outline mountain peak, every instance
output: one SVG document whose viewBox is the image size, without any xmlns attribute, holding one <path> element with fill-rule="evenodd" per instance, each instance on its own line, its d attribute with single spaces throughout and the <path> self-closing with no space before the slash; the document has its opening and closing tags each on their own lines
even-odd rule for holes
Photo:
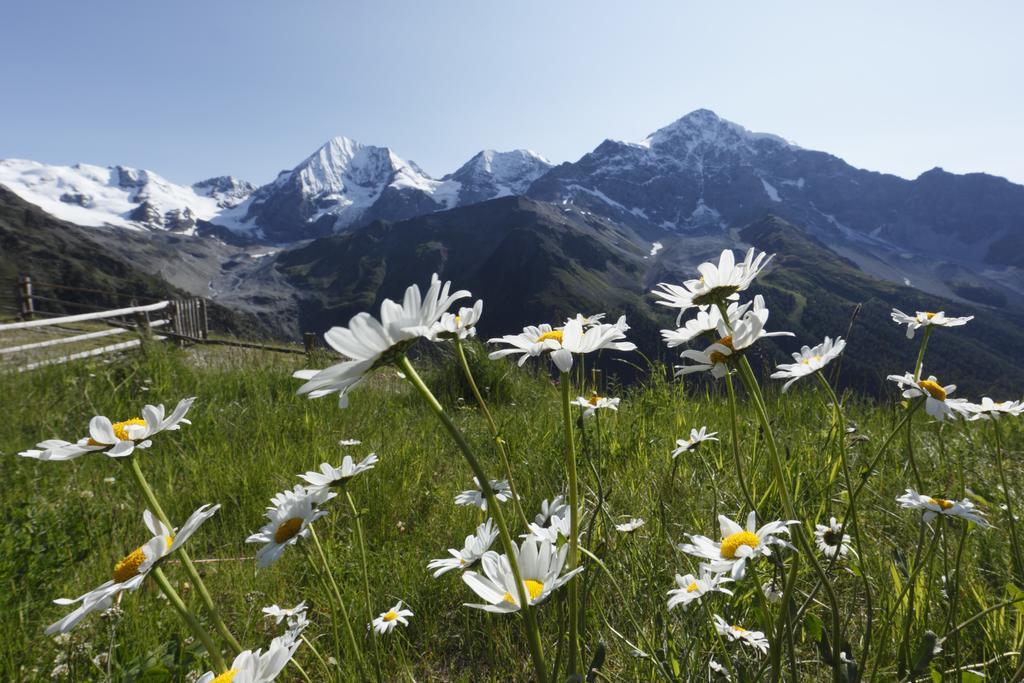
<svg viewBox="0 0 1024 683">
<path fill-rule="evenodd" d="M 649 148 L 685 146 L 689 151 L 699 144 L 721 147 L 735 148 L 741 146 L 750 146 L 753 142 L 768 141 L 781 145 L 792 146 L 789 142 L 778 136 L 770 134 L 753 132 L 740 125 L 722 118 L 711 110 L 701 108 L 689 113 L 670 124 L 659 129 L 650 135 L 640 144 Z"/>
<path fill-rule="evenodd" d="M 503 152 L 486 149 L 478 153 L 452 174 L 445 176 L 444 180 L 453 180 L 460 183 L 459 204 L 472 203 L 503 196 L 524 194 L 532 182 L 552 168 L 552 164 L 538 153 L 525 149 L 519 149 Z"/>
</svg>

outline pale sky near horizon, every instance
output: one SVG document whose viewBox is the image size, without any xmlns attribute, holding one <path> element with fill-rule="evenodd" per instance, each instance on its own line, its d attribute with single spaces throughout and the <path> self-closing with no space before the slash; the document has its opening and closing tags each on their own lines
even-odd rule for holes
<svg viewBox="0 0 1024 683">
<path fill-rule="evenodd" d="M 296 164 L 335 134 L 388 147 L 438 177 L 455 169 L 482 148 L 531 148 L 555 162 L 576 160 L 606 138 L 634 141 L 702 106 L 752 130 L 778 134 L 806 148 L 830 151 L 856 166 L 911 177 L 937 165 L 954 172 L 986 171 L 1024 184 L 1024 39 L 1024 2 L 809 2 L 534 0 L 505 3 L 470 0 L 345 2 L 322 0 L 184 0 L 168 2 L 22 0 L 0 9 L 0 158 L 31 158 L 47 163 L 121 164 L 150 169 L 180 184 L 227 173 L 261 184 Z"/>
</svg>

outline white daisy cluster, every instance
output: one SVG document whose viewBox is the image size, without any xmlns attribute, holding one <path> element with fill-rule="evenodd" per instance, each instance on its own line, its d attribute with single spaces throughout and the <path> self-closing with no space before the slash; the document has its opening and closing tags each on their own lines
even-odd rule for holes
<svg viewBox="0 0 1024 683">
<path fill-rule="evenodd" d="M 566 321 L 563 326 L 555 328 L 548 324 L 524 327 L 522 333 L 489 339 L 489 343 L 503 344 L 509 347 L 490 352 L 489 357 L 494 359 L 512 355 L 519 355 L 518 365 L 522 366 L 530 358 L 547 354 L 560 372 L 567 373 L 572 367 L 574 354 L 594 353 L 602 350 L 631 351 L 637 349 L 634 343 L 625 341 L 625 334 L 629 327 L 626 323 L 625 316 L 621 316 L 615 324 L 601 323 L 604 313 L 586 317 L 579 315 Z"/>
</svg>

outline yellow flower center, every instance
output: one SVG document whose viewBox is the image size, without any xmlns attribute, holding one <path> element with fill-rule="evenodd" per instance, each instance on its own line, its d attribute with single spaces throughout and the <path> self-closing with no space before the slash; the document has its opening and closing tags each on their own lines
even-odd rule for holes
<svg viewBox="0 0 1024 683">
<path fill-rule="evenodd" d="M 542 593 L 545 585 L 541 582 L 533 579 L 526 579 L 524 582 L 530 597 L 531 601 L 536 600 Z"/>
<path fill-rule="evenodd" d="M 937 382 L 930 380 L 920 380 L 918 384 L 920 388 L 928 392 L 931 396 L 933 398 L 939 401 L 945 401 L 947 397 L 946 391 Z"/>
<path fill-rule="evenodd" d="M 755 548 L 760 544 L 760 540 L 756 534 L 752 532 L 744 530 L 729 535 L 722 540 L 720 551 L 722 557 L 726 559 L 735 559 L 738 549 L 743 546 L 747 546 L 751 548 Z"/>
<path fill-rule="evenodd" d="M 687 586 L 686 591 L 687 593 L 691 593 L 697 591 L 699 588 L 697 582 L 692 582 Z"/>
<path fill-rule="evenodd" d="M 389 610 L 382 618 L 384 622 L 389 622 L 393 621 L 399 617 L 398 613 L 393 610 Z"/>
<path fill-rule="evenodd" d="M 563 330 L 552 330 L 543 333 L 536 339 L 536 343 L 540 343 L 547 340 L 551 339 L 557 341 L 560 345 L 563 340 Z"/>
<path fill-rule="evenodd" d="M 711 352 L 708 357 L 713 364 L 723 363 L 727 361 L 728 357 L 727 355 L 716 350 Z M 718 340 L 717 343 L 726 347 L 732 351 L 734 351 L 732 336 L 728 335 Z"/>
<path fill-rule="evenodd" d="M 238 669 L 230 669 L 212 679 L 211 683 L 231 683 L 235 677 L 238 672 Z"/>
<path fill-rule="evenodd" d="M 952 501 L 947 499 L 937 498 L 928 498 L 929 502 L 940 507 L 941 510 L 946 510 L 954 506 L 956 504 Z"/>
<path fill-rule="evenodd" d="M 146 559 L 143 547 L 140 546 L 116 563 L 112 573 L 113 580 L 118 583 L 123 583 L 138 575 L 140 566 L 144 563 Z M 173 544 L 173 537 L 165 536 L 166 542 L 168 549 Z"/>
<path fill-rule="evenodd" d="M 748 632 L 746 631 L 748 630 L 744 628 L 737 625 L 732 625 L 731 627 L 733 631 L 740 633 Z"/>
<path fill-rule="evenodd" d="M 597 406 L 602 397 L 595 392 L 594 392 L 588 402 L 592 406 Z"/>
<path fill-rule="evenodd" d="M 934 318 L 937 314 L 933 312 L 925 312 L 924 314 L 926 318 L 926 319 L 930 320 Z"/>
<path fill-rule="evenodd" d="M 128 427 L 133 426 L 145 426 L 145 421 L 140 418 L 131 418 L 131 419 L 119 422 L 113 423 L 112 427 L 116 438 L 121 441 L 125 441 L 129 440 L 128 431 Z M 91 446 L 103 446 L 109 444 L 103 444 L 96 441 L 90 437 L 87 443 Z"/>
<path fill-rule="evenodd" d="M 295 517 L 287 520 L 279 525 L 274 534 L 274 541 L 279 544 L 284 543 L 296 536 L 301 529 L 303 519 L 299 517 Z"/>
</svg>

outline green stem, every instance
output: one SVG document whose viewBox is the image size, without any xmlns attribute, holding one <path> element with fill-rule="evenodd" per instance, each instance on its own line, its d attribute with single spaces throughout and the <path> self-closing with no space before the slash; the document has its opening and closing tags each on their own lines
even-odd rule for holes
<svg viewBox="0 0 1024 683">
<path fill-rule="evenodd" d="M 578 537 L 579 513 L 579 503 L 575 445 L 573 430 L 571 404 L 571 383 L 569 373 L 562 372 L 560 378 L 561 397 L 564 428 L 564 441 L 570 512 L 570 533 L 568 541 L 567 572 L 575 569 L 579 563 Z M 568 587 L 568 610 L 569 614 L 568 655 L 567 671 L 570 676 L 581 675 L 578 633 L 579 625 L 579 602 L 577 584 L 573 581 Z"/>
<path fill-rule="evenodd" d="M 737 474 L 737 479 L 749 510 L 756 510 L 756 506 L 753 500 L 744 476 L 739 446 L 739 427 L 737 413 L 737 403 L 731 374 L 726 374 L 726 383 L 729 401 L 729 408 L 732 436 L 732 449 L 734 462 Z"/>
<path fill-rule="evenodd" d="M 923 359 L 933 327 L 929 324 L 925 329 L 921 346 L 920 346 L 919 351 L 915 365 L 915 369 L 914 374 L 915 380 L 920 380 L 920 378 L 923 366 Z"/>
<path fill-rule="evenodd" d="M 355 504 L 350 492 L 346 489 L 345 494 L 355 521 L 360 550 L 364 587 L 365 604 L 368 624 L 373 622 L 373 614 L 371 605 L 367 557 L 363 530 L 361 523 L 361 514 Z M 376 677 L 378 682 L 382 680 L 380 650 L 376 632 L 371 629 L 371 636 L 374 648 Z"/>
<path fill-rule="evenodd" d="M 459 447 L 463 455 L 480 484 L 482 491 L 488 502 L 488 509 L 499 529 L 499 536 L 517 586 L 517 590 L 521 611 L 524 615 L 524 624 L 535 671 L 539 683 L 547 683 L 547 673 L 535 611 L 535 607 L 530 604 L 518 563 L 515 542 L 509 531 L 501 506 L 490 485 L 490 481 L 472 449 L 459 429 L 451 420 L 433 394 L 420 377 L 406 356 L 401 355 L 396 363 L 398 367 L 425 401 Z"/>
<path fill-rule="evenodd" d="M 311 523 L 306 527 L 310 530 L 310 535 L 321 561 L 324 575 L 326 576 L 342 613 L 343 619 L 352 648 L 358 662 L 362 664 L 362 654 L 358 644 L 345 602 L 331 570 L 327 558 L 317 534 Z"/>
<path fill-rule="evenodd" d="M 161 568 L 157 567 L 152 570 L 152 574 L 159 587 L 175 610 L 186 623 L 195 636 L 202 642 L 212 660 L 216 673 L 220 674 L 225 672 L 227 668 L 221 653 L 209 634 L 202 626 L 186 606 L 180 596 L 171 585 Z"/>
<path fill-rule="evenodd" d="M 756 412 L 765 434 L 769 449 L 769 458 L 776 480 L 782 505 L 786 515 L 791 520 L 798 520 L 794 534 L 794 539 L 802 552 L 806 555 L 813 570 L 818 576 L 827 595 L 832 617 L 833 635 L 833 648 L 832 659 L 833 681 L 838 683 L 841 674 L 839 658 L 836 653 L 838 649 L 837 644 L 842 642 L 838 601 L 833 587 L 827 575 L 817 560 L 814 549 L 806 537 L 804 525 L 797 514 L 789 493 L 789 485 L 772 427 L 769 420 L 759 385 L 746 356 L 739 353 L 739 368 L 746 387 L 753 400 Z M 781 609 L 789 609 L 788 605 L 783 605 Z"/>
<path fill-rule="evenodd" d="M 1013 554 L 1015 572 L 1018 578 L 1024 577 L 1024 562 L 1022 558 L 1020 542 L 1018 536 L 1016 518 L 1013 505 L 1013 500 L 1004 467 L 1004 455 L 997 415 L 992 415 L 991 420 L 993 427 L 995 439 L 995 451 L 998 475 L 1003 489 Z"/>
<path fill-rule="evenodd" d="M 855 491 L 852 484 L 852 478 L 847 449 L 845 415 L 837 395 L 823 373 L 819 370 L 816 375 L 820 383 L 825 389 L 831 399 L 834 409 L 833 415 L 837 424 L 840 455 L 845 484 L 849 495 L 847 503 L 847 513 L 851 522 L 851 526 L 865 599 L 866 624 L 862 641 L 862 662 L 866 662 L 870 650 L 873 622 L 873 598 L 867 568 L 865 562 L 855 493 L 860 489 Z M 845 515 L 838 535 L 841 541 L 847 527 L 847 519 Z"/>
<path fill-rule="evenodd" d="M 341 640 L 338 629 L 339 618 L 337 604 L 327 580 L 323 575 L 322 571 L 313 558 L 307 544 L 301 545 L 302 553 L 308 564 L 312 573 L 319 582 L 327 598 L 331 615 L 331 628 L 334 644 L 335 653 L 340 660 L 342 655 Z M 357 669 L 361 674 L 362 670 L 358 653 L 354 653 L 352 658 L 357 664 Z M 326 674 L 331 674 L 331 669 L 324 664 Z"/>
<path fill-rule="evenodd" d="M 511 469 L 508 443 L 501 435 L 496 423 L 476 383 L 468 363 L 461 340 L 456 338 L 455 343 L 460 365 L 478 405 L 485 418 L 492 436 L 497 446 L 502 465 L 511 490 L 513 507 L 524 527 L 528 528 L 530 523 L 523 510 L 522 505 Z"/>
<path fill-rule="evenodd" d="M 180 547 L 177 552 L 184 568 L 189 577 L 195 586 L 206 609 L 217 631 L 235 654 L 240 654 L 243 650 L 238 640 L 232 634 L 223 620 L 217 608 L 209 591 L 184 547 Z M 150 508 L 167 527 L 173 529 L 174 527 L 158 501 L 152 488 L 146 479 L 142 471 L 137 457 L 131 455 L 130 460 L 133 475 L 143 494 Z"/>
</svg>

